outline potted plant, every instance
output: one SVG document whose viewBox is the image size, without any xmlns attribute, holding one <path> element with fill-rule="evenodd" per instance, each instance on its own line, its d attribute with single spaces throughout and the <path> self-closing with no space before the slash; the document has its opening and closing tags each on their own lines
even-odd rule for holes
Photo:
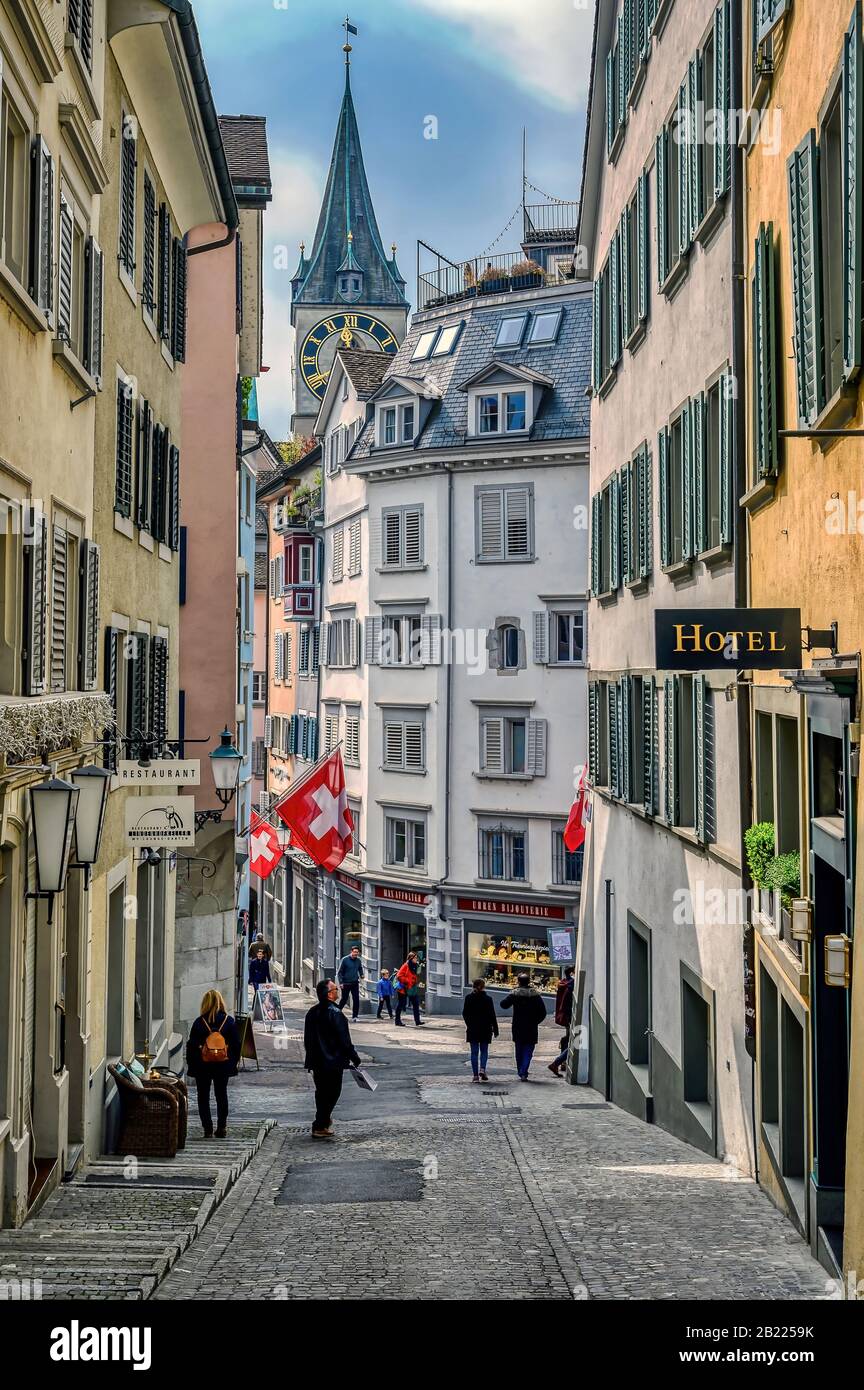
<svg viewBox="0 0 864 1390">
<path fill-rule="evenodd" d="M 498 293 L 510 288 L 510 280 L 506 271 L 499 267 L 494 267 L 490 261 L 484 270 L 479 276 L 477 282 L 477 294 L 484 294 Z"/>
<path fill-rule="evenodd" d="M 775 857 L 775 827 L 773 822 L 760 822 L 749 827 L 744 833 L 745 851 L 749 870 L 754 883 L 760 892 L 760 908 L 767 916 L 771 917 L 771 891 L 767 881 L 768 868 Z"/>
<path fill-rule="evenodd" d="M 766 886 L 775 894 L 779 894 L 780 898 L 783 929 L 786 936 L 791 935 L 791 911 L 793 898 L 800 897 L 801 866 L 800 853 L 796 851 L 776 856 L 770 862 L 765 870 Z"/>
<path fill-rule="evenodd" d="M 532 259 L 527 258 L 514 264 L 510 270 L 510 283 L 512 289 L 523 289 L 539 287 L 543 282 L 543 274 L 542 267 Z"/>
</svg>

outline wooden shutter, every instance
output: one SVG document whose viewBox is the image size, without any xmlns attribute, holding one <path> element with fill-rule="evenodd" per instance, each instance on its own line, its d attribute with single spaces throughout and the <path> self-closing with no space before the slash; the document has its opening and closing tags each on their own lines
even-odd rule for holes
<svg viewBox="0 0 864 1390">
<path fill-rule="evenodd" d="M 152 637 L 150 645 L 150 699 L 149 703 L 150 715 L 150 730 L 160 748 L 168 736 L 168 643 L 164 637 Z"/>
<path fill-rule="evenodd" d="M 862 163 L 864 152 L 864 112 L 862 76 L 862 20 L 860 0 L 856 0 L 850 25 L 844 40 L 843 59 L 843 162 L 844 247 L 843 256 L 844 284 L 844 375 L 847 383 L 855 380 L 861 368 L 862 354 L 862 235 L 864 231 L 864 189 Z"/>
<path fill-rule="evenodd" d="M 660 535 L 661 567 L 665 568 L 670 564 L 671 556 L 670 533 L 670 512 L 669 465 L 669 427 L 663 427 L 658 434 L 659 509 L 660 515 Z"/>
<path fill-rule="evenodd" d="M 311 674 L 314 675 L 318 674 L 320 659 L 320 626 L 316 624 L 312 627 L 311 634 Z"/>
<path fill-rule="evenodd" d="M 778 375 L 775 296 L 776 290 L 776 271 L 773 223 L 762 223 L 756 241 L 752 299 L 753 321 L 753 382 L 756 472 L 759 478 L 774 476 L 779 464 L 778 441 L 777 387 Z M 725 422 L 725 411 L 721 402 L 721 430 Z"/>
<path fill-rule="evenodd" d="M 643 579 L 649 577 L 652 571 L 653 551 L 653 520 L 652 457 L 647 445 L 643 445 L 637 458 L 636 481 L 637 494 L 638 556 L 638 578 Z"/>
<path fill-rule="evenodd" d="M 123 732 L 120 705 L 120 666 L 124 634 L 116 628 L 108 627 L 105 633 L 104 668 L 104 680 L 105 690 L 114 711 L 115 727 L 110 736 L 112 741 L 105 747 L 106 766 L 112 769 L 116 768 L 117 754 L 116 736 Z"/>
<path fill-rule="evenodd" d="M 168 343 L 171 333 L 170 307 L 171 249 L 170 216 L 167 206 L 163 201 L 159 208 L 158 233 L 159 267 L 158 306 L 158 317 L 157 328 L 162 339 Z"/>
<path fill-rule="evenodd" d="M 588 687 L 588 779 L 592 786 L 596 783 L 599 767 L 598 695 L 598 687 L 596 682 L 591 682 Z"/>
<path fill-rule="evenodd" d="M 35 137 L 32 147 L 32 206 L 30 260 L 30 294 L 46 316 L 49 326 L 53 327 L 54 321 L 53 270 L 54 248 L 55 168 L 53 157 L 44 139 Z"/>
<path fill-rule="evenodd" d="M 626 674 L 619 678 L 620 735 L 621 795 L 627 804 L 634 800 L 632 785 L 631 712 L 631 677 Z"/>
<path fill-rule="evenodd" d="M 266 750 L 272 748 L 273 740 L 273 717 L 267 714 L 264 721 L 264 746 Z"/>
<path fill-rule="evenodd" d="M 678 677 L 668 676 L 664 680 L 664 733 L 665 785 L 665 819 L 670 826 L 678 823 L 678 776 L 676 702 Z"/>
<path fill-rule="evenodd" d="M 549 660 L 549 636 L 550 616 L 547 611 L 533 613 L 533 656 L 535 663 L 546 665 Z"/>
<path fill-rule="evenodd" d="M 619 712 L 618 687 L 616 682 L 609 681 L 606 688 L 607 702 L 607 722 L 609 742 L 609 787 L 613 796 L 620 797 L 619 723 Z"/>
<path fill-rule="evenodd" d="M 720 525 L 721 543 L 725 545 L 732 544 L 733 538 L 734 490 L 734 471 L 733 467 L 734 439 L 735 383 L 731 372 L 727 372 L 721 382 L 720 421 Z"/>
<path fill-rule="evenodd" d="M 365 618 L 364 649 L 365 659 L 371 665 L 379 665 L 381 660 L 382 621 L 380 617 L 369 616 Z"/>
<path fill-rule="evenodd" d="M 687 560 L 692 559 L 694 547 L 694 484 L 691 418 L 691 405 L 683 411 L 681 419 L 682 475 L 683 482 L 682 491 L 682 559 Z"/>
<path fill-rule="evenodd" d="M 506 521 L 506 559 L 526 557 L 530 556 L 530 494 L 527 488 L 509 487 L 504 490 L 505 515 Z"/>
<path fill-rule="evenodd" d="M 73 254 L 74 224 L 71 206 L 61 194 L 60 203 L 59 237 L 58 298 L 57 321 L 58 335 L 63 341 L 70 342 L 71 336 L 73 281 Z"/>
<path fill-rule="evenodd" d="M 819 182 L 819 155 L 815 130 L 811 130 L 790 157 L 787 165 L 789 185 L 794 334 L 798 390 L 798 414 L 800 427 L 812 426 L 824 403 L 824 361 L 822 328 L 821 247 Z"/>
<path fill-rule="evenodd" d="M 90 691 L 96 689 L 98 680 L 98 648 L 101 554 L 99 545 L 90 540 L 84 540 L 81 545 L 80 560 L 78 678 L 79 689 Z"/>
<path fill-rule="evenodd" d="M 633 498 L 631 464 L 627 463 L 620 471 L 619 478 L 620 511 L 621 517 L 621 570 L 622 582 L 626 585 L 635 577 L 631 572 L 631 541 L 633 524 L 632 505 Z"/>
<path fill-rule="evenodd" d="M 614 49 L 607 54 L 605 74 L 606 124 L 607 154 L 611 152 L 615 139 L 617 127 L 617 95 L 615 77 L 615 53 Z"/>
<path fill-rule="evenodd" d="M 618 16 L 617 35 L 617 58 L 616 62 L 617 74 L 617 124 L 620 129 L 625 125 L 627 118 L 626 52 L 626 39 L 623 14 Z"/>
<path fill-rule="evenodd" d="M 104 254 L 93 236 L 87 239 L 85 258 L 85 300 L 84 345 L 85 366 L 97 382 L 101 382 L 103 366 L 104 300 Z"/>
<path fill-rule="evenodd" d="M 151 181 L 145 172 L 144 181 L 143 206 L 143 250 L 142 295 L 143 307 L 151 319 L 155 319 L 156 311 L 156 221 L 157 217 L 155 191 Z"/>
<path fill-rule="evenodd" d="M 669 226 L 667 204 L 669 194 L 668 185 L 668 149 L 669 131 L 664 126 L 656 137 L 656 159 L 655 163 L 658 261 L 658 282 L 661 289 L 667 278 L 670 266 Z"/>
<path fill-rule="evenodd" d="M 649 276 L 650 242 L 648 218 L 648 174 L 644 170 L 640 175 L 637 188 L 636 225 L 634 230 L 637 240 L 636 267 L 637 272 L 636 299 L 636 317 L 638 324 L 647 321 L 649 304 Z"/>
<path fill-rule="evenodd" d="M 281 681 L 284 676 L 284 633 L 277 631 L 274 635 L 274 677 L 275 681 Z"/>
<path fill-rule="evenodd" d="M 126 667 L 127 673 L 127 733 L 131 741 L 130 757 L 137 757 L 142 748 L 142 737 L 148 733 L 148 694 L 149 638 L 148 634 L 137 631 L 128 635 L 129 657 Z"/>
<path fill-rule="evenodd" d="M 122 120 L 120 166 L 120 207 L 119 260 L 130 276 L 134 278 L 135 266 L 135 194 L 137 161 L 136 156 L 136 126 L 133 118 L 125 114 Z"/>
<path fill-rule="evenodd" d="M 614 474 L 605 492 L 606 502 L 610 509 L 610 548 L 609 571 L 609 587 L 612 592 L 617 590 L 620 580 L 620 494 L 618 477 Z"/>
<path fill-rule="evenodd" d="M 442 660 L 442 638 L 443 620 L 441 615 L 431 614 L 421 617 L 421 644 L 420 648 L 421 664 L 440 665 Z"/>
<path fill-rule="evenodd" d="M 139 397 L 138 414 L 138 429 L 135 476 L 135 520 L 140 529 L 148 530 L 150 523 L 150 474 L 153 438 L 153 420 L 151 408 L 145 399 Z"/>
<path fill-rule="evenodd" d="M 179 550 L 180 523 L 180 456 L 179 449 L 172 444 L 169 449 L 167 498 L 168 508 L 167 541 L 171 550 L 175 552 Z"/>
<path fill-rule="evenodd" d="M 187 313 L 187 252 L 180 238 L 174 238 L 172 245 L 173 293 L 172 314 L 172 354 L 176 362 L 186 362 Z"/>
<path fill-rule="evenodd" d="M 132 490 L 133 468 L 132 460 L 133 438 L 133 402 L 131 384 L 120 378 L 117 383 L 117 430 L 115 472 L 115 493 L 114 510 L 124 517 L 130 517 L 132 508 Z"/>
<path fill-rule="evenodd" d="M 623 80 L 625 109 L 630 88 L 632 84 L 632 6 L 633 0 L 624 0 L 622 15 L 621 40 L 622 76 Z"/>
<path fill-rule="evenodd" d="M 546 719 L 528 718 L 526 722 L 526 771 L 533 776 L 546 776 L 547 770 L 547 754 L 548 724 Z"/>
<path fill-rule="evenodd" d="M 403 514 L 404 538 L 404 555 L 403 562 L 406 566 L 422 564 L 423 558 L 423 511 L 418 508 L 406 508 Z"/>
<path fill-rule="evenodd" d="M 714 15 L 714 104 L 718 114 L 715 124 L 715 141 L 713 149 L 714 177 L 714 193 L 716 198 L 722 198 L 728 191 L 730 184 L 731 152 L 729 139 L 730 79 L 730 13 L 729 0 L 722 0 Z"/>
<path fill-rule="evenodd" d="M 385 767 L 400 769 L 404 767 L 405 760 L 404 747 L 404 725 L 397 721 L 385 721 L 384 728 L 384 759 Z"/>
<path fill-rule="evenodd" d="M 481 766 L 483 771 L 491 773 L 501 773 L 504 769 L 504 719 L 491 717 L 482 719 L 481 724 Z"/>
<path fill-rule="evenodd" d="M 609 255 L 609 366 L 614 367 L 621 358 L 621 303 L 620 226 L 611 240 Z"/>
<path fill-rule="evenodd" d="M 620 246 L 620 290 L 622 339 L 625 344 L 635 325 L 633 321 L 633 296 L 636 287 L 630 284 L 631 209 L 627 205 L 621 213 L 619 234 Z"/>
<path fill-rule="evenodd" d="M 356 619 L 350 619 L 348 630 L 349 636 L 347 660 L 350 667 L 355 668 L 358 666 L 360 657 L 360 622 Z"/>
<path fill-rule="evenodd" d="M 397 567 L 402 564 L 401 530 L 401 513 L 397 511 L 384 512 L 383 519 L 383 565 Z"/>
<path fill-rule="evenodd" d="M 692 134 L 690 126 L 689 101 L 689 76 L 680 86 L 678 95 L 676 136 L 678 141 L 678 190 L 670 190 L 670 196 L 678 196 L 678 246 L 672 250 L 684 256 L 690 247 L 690 186 Z"/>
<path fill-rule="evenodd" d="M 695 554 L 701 554 L 706 548 L 706 507 L 707 495 L 705 429 L 706 413 L 704 392 L 700 392 L 691 401 L 690 439 L 693 510 L 693 549 Z"/>
<path fill-rule="evenodd" d="M 151 529 L 155 540 L 162 543 L 166 540 L 166 490 L 169 438 L 166 426 L 155 425 L 153 435 L 151 483 Z"/>
<path fill-rule="evenodd" d="M 599 393 L 602 381 L 602 276 L 598 276 L 594 281 L 593 294 L 592 339 L 592 386 L 595 393 Z"/>
<path fill-rule="evenodd" d="M 479 492 L 477 505 L 478 513 L 478 559 L 504 559 L 504 498 L 502 489 L 487 489 Z"/>
<path fill-rule="evenodd" d="M 591 586 L 592 594 L 596 597 L 600 591 L 600 558 L 601 536 L 601 493 L 596 493 L 592 498 L 591 538 L 590 542 L 591 556 Z"/>
<path fill-rule="evenodd" d="M 706 812 L 707 804 L 706 773 L 706 728 L 707 684 L 705 676 L 693 676 L 694 725 L 694 750 L 693 754 L 695 789 L 695 833 L 700 842 L 706 843 Z"/>
<path fill-rule="evenodd" d="M 344 528 L 340 527 L 332 532 L 332 580 L 337 582 L 342 579 L 344 570 Z"/>
<path fill-rule="evenodd" d="M 655 678 L 651 677 L 643 677 L 642 686 L 643 769 L 643 803 L 646 814 L 657 815 L 657 737 L 656 694 Z"/>
<path fill-rule="evenodd" d="M 63 693 L 67 688 L 67 664 L 66 660 L 67 638 L 67 624 L 70 617 L 68 606 L 69 583 L 68 564 L 69 538 L 65 528 L 54 525 L 52 540 L 50 641 L 50 691 Z"/>
<path fill-rule="evenodd" d="M 703 86 L 701 58 L 697 56 L 690 60 L 688 71 L 688 182 L 689 244 L 694 238 L 703 214 L 705 205 L 701 153 L 701 142 L 697 125 L 701 107 Z"/>
<path fill-rule="evenodd" d="M 350 576 L 358 576 L 361 571 L 361 519 L 358 517 L 351 521 L 349 528 L 349 542 L 348 571 Z"/>
<path fill-rule="evenodd" d="M 88 70 L 92 73 L 93 67 L 93 0 L 80 0 L 80 11 L 81 15 L 79 37 L 82 56 Z"/>
</svg>

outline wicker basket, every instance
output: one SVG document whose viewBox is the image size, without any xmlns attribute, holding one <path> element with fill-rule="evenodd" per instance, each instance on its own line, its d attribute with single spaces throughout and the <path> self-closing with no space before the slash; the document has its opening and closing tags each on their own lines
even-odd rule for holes
<svg viewBox="0 0 864 1390">
<path fill-rule="evenodd" d="M 162 1086 L 167 1088 L 177 1095 L 178 1101 L 178 1134 L 177 1147 L 179 1151 L 185 1148 L 188 1125 L 188 1088 L 183 1078 L 167 1068 L 155 1068 L 160 1074 L 158 1078 L 142 1078 L 145 1088 Z"/>
</svg>

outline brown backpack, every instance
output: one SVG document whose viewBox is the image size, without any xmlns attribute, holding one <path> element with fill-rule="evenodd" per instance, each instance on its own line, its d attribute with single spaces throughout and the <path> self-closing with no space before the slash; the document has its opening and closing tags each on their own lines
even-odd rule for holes
<svg viewBox="0 0 864 1390">
<path fill-rule="evenodd" d="M 222 1032 L 227 1020 L 227 1014 L 218 1029 L 211 1029 L 202 1045 L 201 1052 L 201 1060 L 206 1063 L 223 1063 L 229 1061 L 228 1046 Z M 207 1020 L 202 1017 L 202 1021 L 207 1025 Z"/>
</svg>

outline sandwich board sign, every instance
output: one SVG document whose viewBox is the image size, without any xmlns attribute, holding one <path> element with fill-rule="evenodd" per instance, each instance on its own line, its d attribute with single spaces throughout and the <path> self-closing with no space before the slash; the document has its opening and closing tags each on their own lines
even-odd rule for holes
<svg viewBox="0 0 864 1390">
<path fill-rule="evenodd" d="M 157 759 L 143 765 L 133 760 L 119 760 L 115 774 L 120 785 L 132 787 L 161 787 L 167 789 L 176 786 L 200 786 L 200 760 Z"/>
<path fill-rule="evenodd" d="M 140 846 L 174 848 L 195 843 L 195 805 L 193 797 L 171 796 L 142 796 L 128 798 L 125 809 L 125 827 L 127 843 Z"/>
</svg>

